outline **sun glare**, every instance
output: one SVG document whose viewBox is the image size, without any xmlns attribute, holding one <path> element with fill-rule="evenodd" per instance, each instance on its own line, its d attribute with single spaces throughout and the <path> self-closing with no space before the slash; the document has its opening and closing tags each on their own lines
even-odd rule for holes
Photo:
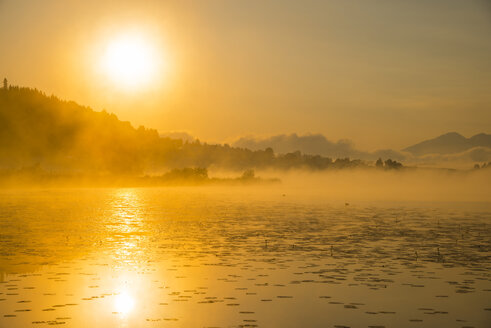
<svg viewBox="0 0 491 328">
<path fill-rule="evenodd" d="M 135 304 L 134 300 L 127 292 L 123 292 L 116 296 L 115 303 L 115 310 L 121 314 L 128 314 L 133 308 Z"/>
<path fill-rule="evenodd" d="M 159 55 L 157 49 L 147 40 L 143 37 L 138 35 L 125 35 L 111 40 L 107 45 L 102 60 L 102 68 L 104 72 L 111 81 L 120 87 L 135 88 L 140 88 L 145 86 L 152 82 L 158 74 L 159 70 Z"/>
</svg>

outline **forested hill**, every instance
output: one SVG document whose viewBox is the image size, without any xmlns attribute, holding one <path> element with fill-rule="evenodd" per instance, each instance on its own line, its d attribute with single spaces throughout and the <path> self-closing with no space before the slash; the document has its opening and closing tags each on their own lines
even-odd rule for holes
<svg viewBox="0 0 491 328">
<path fill-rule="evenodd" d="M 142 128 L 134 129 L 129 122 L 121 122 L 115 115 L 104 112 L 96 112 L 89 108 L 81 106 L 73 102 L 63 101 L 53 96 L 49 97 L 38 91 L 26 88 L 11 87 L 7 90 L 0 90 L 0 164 L 5 167 L 26 167 L 40 165 L 46 168 L 57 170 L 88 170 L 135 171 L 141 169 L 143 164 L 149 159 L 151 149 L 157 146 L 159 139 L 156 131 Z"/>
<path fill-rule="evenodd" d="M 326 157 L 311 155 L 306 155 L 296 152 L 277 156 L 271 148 L 254 151 L 248 149 L 231 147 L 227 145 L 213 145 L 203 144 L 198 141 L 190 143 L 178 139 L 160 138 L 156 130 L 140 127 L 136 129 L 128 122 L 121 121 L 113 114 L 95 111 L 88 107 L 81 106 L 73 102 L 67 102 L 33 89 L 10 86 L 0 90 L 0 169 L 5 170 L 36 168 L 53 172 L 85 172 L 138 174 L 183 167 L 217 167 L 240 170 L 254 168 L 279 168 L 286 169 L 300 167 L 315 169 L 350 167 L 364 165 L 361 161 L 345 159 L 332 160 Z"/>
</svg>

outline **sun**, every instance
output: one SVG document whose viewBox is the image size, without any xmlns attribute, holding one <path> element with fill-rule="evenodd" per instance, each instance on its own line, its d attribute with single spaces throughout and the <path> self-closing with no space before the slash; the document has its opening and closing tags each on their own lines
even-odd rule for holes
<svg viewBox="0 0 491 328">
<path fill-rule="evenodd" d="M 122 35 L 110 40 L 107 44 L 101 62 L 102 70 L 106 76 L 111 82 L 120 87 L 135 89 L 141 88 L 147 86 L 156 80 L 160 70 L 161 56 L 158 50 L 152 43 L 152 42 L 142 35 L 129 34 L 127 35 Z"/>
</svg>

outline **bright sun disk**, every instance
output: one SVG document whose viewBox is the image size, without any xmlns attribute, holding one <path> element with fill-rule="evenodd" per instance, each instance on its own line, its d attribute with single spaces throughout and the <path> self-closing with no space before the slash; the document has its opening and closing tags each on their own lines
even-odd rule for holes
<svg viewBox="0 0 491 328">
<path fill-rule="evenodd" d="M 157 55 L 156 51 L 147 40 L 140 36 L 129 35 L 120 37 L 109 42 L 106 48 L 102 61 L 102 68 L 109 79 L 119 86 L 135 88 L 151 83 L 157 73 L 158 65 Z"/>
</svg>

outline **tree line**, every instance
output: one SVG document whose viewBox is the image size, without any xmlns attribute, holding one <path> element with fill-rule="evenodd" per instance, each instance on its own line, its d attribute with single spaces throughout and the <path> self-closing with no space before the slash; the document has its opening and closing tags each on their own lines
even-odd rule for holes
<svg viewBox="0 0 491 328">
<path fill-rule="evenodd" d="M 190 167 L 199 168 L 213 167 L 236 170 L 259 169 L 302 169 L 317 170 L 368 167 L 369 163 L 357 159 L 343 158 L 332 159 L 326 156 L 303 154 L 299 151 L 283 154 L 276 154 L 272 148 L 253 151 L 246 148 L 232 147 L 226 144 L 207 144 L 196 140 L 191 142 L 159 136 L 156 130 L 143 127 L 134 128 L 130 123 L 119 120 L 115 115 L 104 111 L 98 112 L 70 101 L 65 101 L 53 96 L 48 96 L 39 90 L 14 86 L 7 86 L 0 90 L 0 170 L 40 170 L 59 173 L 70 172 L 125 174 L 138 174 Z M 388 159 L 381 165 L 386 168 L 401 168 L 402 164 Z"/>
</svg>

